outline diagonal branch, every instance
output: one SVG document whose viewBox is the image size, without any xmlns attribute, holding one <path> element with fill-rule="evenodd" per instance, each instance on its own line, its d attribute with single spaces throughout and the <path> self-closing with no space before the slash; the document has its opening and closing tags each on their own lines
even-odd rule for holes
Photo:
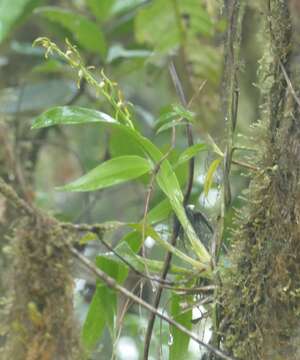
<svg viewBox="0 0 300 360">
<path fill-rule="evenodd" d="M 122 294 L 134 302 L 157 316 L 190 337 L 190 338 L 216 355 L 225 360 L 235 360 L 221 351 L 215 348 L 210 345 L 205 343 L 194 333 L 190 331 L 179 323 L 174 320 L 168 316 L 160 312 L 155 308 L 140 298 L 124 287 L 117 283 L 114 279 L 98 268 L 92 263 L 83 255 L 79 252 L 73 247 L 71 245 L 67 244 L 68 247 L 73 256 L 75 257 L 83 264 L 109 287 L 118 292 Z"/>
<path fill-rule="evenodd" d="M 149 311 L 187 335 L 200 345 L 206 348 L 222 359 L 229 360 L 234 360 L 233 358 L 205 343 L 195 334 L 171 318 L 159 312 L 159 311 L 124 287 L 117 283 L 114 279 L 98 268 L 83 255 L 78 251 L 66 240 L 64 242 L 71 255 L 78 259 L 82 264 L 100 279 L 109 287 L 122 294 L 135 303 L 140 305 L 145 309 Z M 22 199 L 18 195 L 12 187 L 5 183 L 5 182 L 0 176 L 0 193 L 20 211 L 33 218 L 43 215 L 41 212 L 39 212 L 30 206 Z M 57 225 L 56 220 L 54 223 Z"/>
</svg>

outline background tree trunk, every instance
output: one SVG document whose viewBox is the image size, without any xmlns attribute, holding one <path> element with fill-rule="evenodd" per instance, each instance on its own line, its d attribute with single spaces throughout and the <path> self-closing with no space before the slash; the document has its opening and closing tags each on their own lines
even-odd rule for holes
<svg viewBox="0 0 300 360">
<path fill-rule="evenodd" d="M 241 211 L 233 241 L 234 251 L 231 259 L 232 267 L 223 279 L 222 304 L 223 319 L 220 329 L 225 340 L 226 347 L 239 359 L 255 360 L 260 359 L 267 360 L 300 359 L 300 229 L 299 225 L 300 217 L 300 138 L 299 99 L 296 92 L 299 87 L 297 43 L 288 1 L 270 0 L 261 2 L 260 8 L 265 19 L 264 30 L 264 54 L 259 67 L 261 96 L 261 120 L 257 124 L 257 137 L 253 140 L 258 144 L 257 163 L 260 169 L 253 178 L 248 191 L 248 203 Z"/>
</svg>

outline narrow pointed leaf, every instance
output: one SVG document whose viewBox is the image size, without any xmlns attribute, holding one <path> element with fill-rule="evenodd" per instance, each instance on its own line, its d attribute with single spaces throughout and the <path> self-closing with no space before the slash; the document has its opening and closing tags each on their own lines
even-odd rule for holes
<svg viewBox="0 0 300 360">
<path fill-rule="evenodd" d="M 150 171 L 151 170 L 151 166 L 150 162 L 143 158 L 136 156 L 121 156 L 107 161 L 98 166 L 80 178 L 69 184 L 57 189 L 61 191 L 93 191 L 119 184 L 138 177 Z"/>
<path fill-rule="evenodd" d="M 113 261 L 117 264 L 126 267 L 130 270 L 129 266 L 121 260 L 123 259 L 129 263 L 137 270 L 144 273 L 148 271 L 152 273 L 160 274 L 163 268 L 163 261 L 154 260 L 142 257 L 136 254 L 130 247 L 126 242 L 121 242 L 115 249 L 116 253 L 122 257 L 122 259 L 111 252 L 109 252 L 99 255 L 97 258 L 109 259 Z M 181 266 L 172 265 L 170 269 L 170 274 L 174 274 L 185 275 L 193 273 L 192 269 L 185 268 Z"/>
<path fill-rule="evenodd" d="M 150 210 L 147 215 L 147 222 L 150 224 L 154 224 L 162 221 L 167 218 L 170 214 L 172 210 L 172 208 L 168 199 L 165 199 L 162 201 Z"/>
<path fill-rule="evenodd" d="M 209 191 L 211 188 L 213 180 L 214 173 L 215 173 L 217 169 L 220 164 L 221 160 L 220 158 L 216 159 L 211 163 L 211 164 L 207 172 L 204 184 L 204 192 L 207 197 Z"/>
<path fill-rule="evenodd" d="M 118 123 L 117 121 L 105 113 L 101 112 L 91 109 L 80 107 L 75 106 L 71 107 L 63 106 L 58 106 L 60 107 L 55 107 L 48 110 L 43 113 L 34 120 L 32 127 L 32 129 L 37 129 L 51 126 L 55 125 L 59 125 L 66 124 L 64 125 L 80 124 L 97 122 L 114 123 Z"/>
<path fill-rule="evenodd" d="M 192 158 L 200 152 L 207 151 L 208 149 L 207 145 L 205 144 L 196 144 L 192 146 L 183 151 L 179 157 L 179 158 L 175 166 L 176 167 Z"/>
<path fill-rule="evenodd" d="M 87 350 L 91 350 L 94 348 L 102 334 L 106 324 L 106 320 L 103 314 L 104 308 L 103 310 L 103 305 L 101 301 L 101 292 L 98 286 L 95 292 L 91 303 L 84 323 L 81 332 L 81 340 L 84 346 Z"/>
</svg>

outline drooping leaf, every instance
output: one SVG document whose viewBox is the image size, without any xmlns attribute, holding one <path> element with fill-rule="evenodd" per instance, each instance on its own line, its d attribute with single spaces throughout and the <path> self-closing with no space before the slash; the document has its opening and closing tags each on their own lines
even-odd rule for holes
<svg viewBox="0 0 300 360">
<path fill-rule="evenodd" d="M 51 21 L 58 23 L 66 29 L 71 32 L 77 42 L 81 46 L 85 49 L 92 52 L 101 54 L 103 58 L 106 56 L 107 48 L 106 41 L 104 35 L 100 29 L 96 24 L 85 17 L 76 13 L 71 12 L 58 7 L 51 7 L 42 7 L 37 9 L 36 12 L 37 13 Z"/>
<path fill-rule="evenodd" d="M 10 32 L 25 16 L 29 15 L 36 6 L 38 6 L 41 0 L 13 0 L 15 1 L 7 0 L 1 0 L 0 3 L 0 43 L 2 43 L 4 39 L 8 36 Z"/>
<path fill-rule="evenodd" d="M 117 302 L 116 293 L 108 287 L 101 281 L 97 281 L 97 286 L 85 321 L 81 333 L 81 337 L 83 344 L 87 350 L 92 350 L 100 339 L 106 326 L 109 328 L 112 337 L 113 337 L 114 321 L 117 309 Z M 121 264 L 117 264 L 112 260 L 107 258 L 97 257 L 96 262 L 97 267 L 106 272 L 110 276 L 120 283 L 121 283 L 127 278 L 128 270 Z"/>
<path fill-rule="evenodd" d="M 204 192 L 207 197 L 209 191 L 211 188 L 213 181 L 213 177 L 216 171 L 220 164 L 221 160 L 220 158 L 216 158 L 211 164 L 207 172 L 204 183 Z"/>
<path fill-rule="evenodd" d="M 105 328 L 106 320 L 103 314 L 104 311 L 101 300 L 101 290 L 97 287 L 95 292 L 91 303 L 89 306 L 89 310 L 82 328 L 81 335 L 81 339 L 84 346 L 87 350 L 92 350 L 95 346 L 99 340 L 102 335 L 104 328 Z"/>
<path fill-rule="evenodd" d="M 169 360 L 180 360 L 185 358 L 187 353 L 190 339 L 188 335 L 184 334 L 179 330 L 170 325 L 170 333 L 172 338 L 172 342 L 170 343 L 169 352 Z M 190 330 L 192 327 L 192 321 L 191 323 L 192 315 L 192 310 L 187 311 L 183 313 L 179 303 L 182 301 L 182 297 L 174 293 L 173 292 L 171 299 L 171 315 L 174 320 L 184 326 Z"/>
<path fill-rule="evenodd" d="M 106 161 L 78 179 L 62 187 L 57 189 L 61 191 L 92 191 L 101 189 L 125 182 L 136 178 L 151 171 L 151 166 L 150 162 L 143 158 L 133 155 L 131 156 L 122 156 Z"/>
</svg>

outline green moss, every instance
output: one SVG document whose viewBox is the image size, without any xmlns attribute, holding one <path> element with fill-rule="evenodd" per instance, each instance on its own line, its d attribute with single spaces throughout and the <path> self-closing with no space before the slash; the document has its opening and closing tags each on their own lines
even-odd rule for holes
<svg viewBox="0 0 300 360">
<path fill-rule="evenodd" d="M 233 249 L 232 260 L 234 267 L 223 274 L 223 288 L 221 297 L 223 318 L 220 328 L 226 348 L 233 353 L 236 358 L 249 360 L 266 359 L 274 360 L 299 359 L 299 338 L 300 319 L 299 315 L 300 305 L 299 289 L 300 283 L 300 191 L 299 187 L 300 173 L 300 124 L 296 121 L 293 101 L 287 91 L 287 85 L 280 65 L 288 69 L 290 65 L 291 39 L 291 24 L 286 1 L 272 0 L 270 17 L 265 14 L 269 43 L 260 65 L 261 91 L 263 100 L 262 113 L 262 122 L 258 125 L 260 137 L 258 165 L 262 170 L 254 176 L 247 192 L 249 202 L 245 209 L 240 210 L 245 214 L 238 221 L 238 226 L 233 236 Z M 264 11 L 270 11 L 265 6 Z"/>
<path fill-rule="evenodd" d="M 63 240 L 68 236 L 53 220 L 37 215 L 35 219 L 24 218 L 20 222 L 16 230 L 14 241 L 12 284 L 14 288 L 12 296 L 12 304 L 10 310 L 10 331 L 8 335 L 8 341 L 5 351 L 4 359 L 25 360 L 41 360 L 68 359 L 72 360 L 80 358 L 76 326 L 73 319 L 72 286 L 72 280 L 70 276 L 70 257 L 63 244 Z"/>
</svg>

